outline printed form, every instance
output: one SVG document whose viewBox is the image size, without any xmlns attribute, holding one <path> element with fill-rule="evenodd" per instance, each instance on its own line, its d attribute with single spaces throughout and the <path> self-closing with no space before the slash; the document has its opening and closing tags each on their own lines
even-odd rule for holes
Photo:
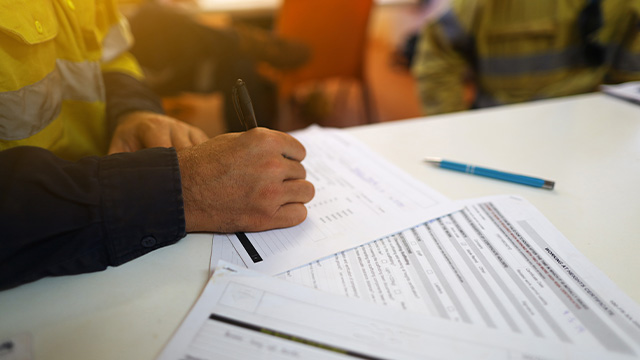
<svg viewBox="0 0 640 360">
<path fill-rule="evenodd" d="M 421 314 L 402 311 L 392 311 L 379 305 L 320 291 L 221 262 L 197 302 L 161 354 L 158 360 L 251 359 L 443 359 L 549 359 L 631 359 L 627 355 L 605 353 L 586 347 L 581 347 L 550 339 L 524 337 L 510 332 L 458 323 Z"/>
<path fill-rule="evenodd" d="M 638 357 L 640 353 L 640 310 L 637 304 L 622 292 L 592 264 L 534 207 L 523 198 L 512 196 L 498 196 L 464 202 L 463 210 L 333 256 L 287 272 L 279 277 L 324 291 L 364 300 L 396 309 L 402 309 L 456 322 L 497 329 L 540 339 L 553 339 L 568 344 L 591 346 L 610 352 Z M 233 249 L 228 245 L 227 249 L 216 256 L 233 261 Z M 216 235 L 213 251 L 221 251 L 225 238 Z"/>
<path fill-rule="evenodd" d="M 312 126 L 304 130 L 292 133 L 306 148 L 307 156 L 303 163 L 307 171 L 307 179 L 314 184 L 316 192 L 314 199 L 307 205 L 308 217 L 302 224 L 289 228 L 253 233 L 237 233 L 228 235 L 239 255 L 249 268 L 273 275 L 295 268 L 336 253 L 412 227 L 424 221 L 453 212 L 461 208 L 423 183 L 416 180 L 376 154 L 359 141 L 343 131 Z"/>
</svg>

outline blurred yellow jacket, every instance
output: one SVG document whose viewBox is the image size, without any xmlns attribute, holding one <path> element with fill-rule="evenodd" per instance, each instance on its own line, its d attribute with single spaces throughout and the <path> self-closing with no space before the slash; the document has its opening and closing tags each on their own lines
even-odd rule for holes
<svg viewBox="0 0 640 360">
<path fill-rule="evenodd" d="M 142 75 L 139 65 L 127 51 L 133 43 L 125 20 L 119 13 L 116 4 L 110 0 L 8 0 L 0 2 L 0 89 L 0 150 L 22 145 L 30 145 L 46 148 L 62 158 L 77 159 L 83 156 L 105 154 L 108 148 L 109 134 L 105 111 L 105 89 L 102 76 L 105 71 L 121 72 L 140 79 Z"/>
<path fill-rule="evenodd" d="M 433 114 L 464 110 L 471 106 L 464 101 L 464 79 L 470 76 L 476 88 L 475 107 L 485 107 L 596 91 L 600 84 L 640 80 L 640 1 L 633 0 L 452 0 L 451 7 L 435 21 L 425 25 L 420 36 L 412 70 L 418 82 L 418 89 L 425 114 Z M 588 5 L 595 6 L 601 7 L 601 26 L 586 35 L 580 31 L 581 14 Z M 601 49 L 601 61 L 591 59 L 585 55 L 594 45 Z"/>
</svg>

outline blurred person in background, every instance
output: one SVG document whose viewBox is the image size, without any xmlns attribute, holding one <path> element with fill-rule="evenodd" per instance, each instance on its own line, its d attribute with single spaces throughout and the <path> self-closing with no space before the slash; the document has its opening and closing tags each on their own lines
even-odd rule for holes
<svg viewBox="0 0 640 360">
<path fill-rule="evenodd" d="M 435 21 L 425 25 L 420 35 L 412 70 L 417 81 L 419 94 L 425 114 L 429 115 L 578 94 L 596 91 L 601 84 L 640 80 L 640 0 L 452 0 L 450 8 Z"/>
</svg>

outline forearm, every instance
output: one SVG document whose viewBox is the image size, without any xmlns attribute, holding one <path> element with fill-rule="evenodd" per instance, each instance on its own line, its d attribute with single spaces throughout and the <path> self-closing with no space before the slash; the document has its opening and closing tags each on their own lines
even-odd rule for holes
<svg viewBox="0 0 640 360">
<path fill-rule="evenodd" d="M 48 276 L 68 275 L 102 270 L 109 266 L 116 266 L 164 246 L 174 243 L 185 235 L 185 229 L 180 176 L 176 154 L 173 149 L 151 149 L 128 154 L 118 154 L 102 158 L 91 157 L 72 162 L 61 160 L 42 148 L 18 147 L 0 153 L 0 167 L 5 175 L 0 178 L 0 227 L 2 234 L 0 241 L 0 289 L 5 289 Z"/>
<path fill-rule="evenodd" d="M 439 29 L 435 26 L 429 26 L 421 35 L 417 48 L 416 58 L 412 71 L 417 83 L 418 94 L 425 114 L 430 115 L 464 110 L 469 107 L 464 98 L 464 77 L 470 67 L 461 54 L 456 53 L 454 49 L 442 44 L 443 40 L 439 39 Z"/>
<path fill-rule="evenodd" d="M 134 111 L 147 111 L 160 114 L 164 114 L 161 100 L 144 82 L 122 72 L 117 72 L 112 71 L 103 73 L 103 77 L 105 86 L 107 119 L 112 133 L 117 123 L 117 121 L 121 116 Z"/>
<path fill-rule="evenodd" d="M 431 76 L 426 75 L 417 78 L 417 89 L 422 108 L 425 115 L 433 115 L 460 111 L 469 109 L 470 107 L 465 98 L 465 90 L 462 78 L 449 78 L 436 75 Z"/>
</svg>

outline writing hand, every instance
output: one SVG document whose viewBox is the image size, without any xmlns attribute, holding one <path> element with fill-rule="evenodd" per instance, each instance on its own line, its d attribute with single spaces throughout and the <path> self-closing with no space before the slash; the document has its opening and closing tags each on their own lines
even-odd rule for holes
<svg viewBox="0 0 640 360">
<path fill-rule="evenodd" d="M 108 153 L 111 154 L 121 152 L 133 152 L 144 148 L 159 147 L 174 147 L 178 149 L 189 147 L 203 142 L 208 139 L 207 135 L 200 129 L 179 120 L 163 115 L 150 112 L 140 111 L 127 113 L 119 118 L 118 124 L 114 132 Z"/>
<path fill-rule="evenodd" d="M 294 138 L 287 134 L 263 128 L 256 128 L 245 132 L 220 135 L 202 144 L 178 151 L 178 156 L 182 181 L 186 227 L 188 232 L 199 231 L 225 232 L 256 231 L 287 227 L 301 223 L 306 217 L 307 211 L 304 205 L 313 198 L 315 191 L 313 185 L 305 180 L 306 172 L 301 162 L 306 154 L 304 147 Z"/>
</svg>

